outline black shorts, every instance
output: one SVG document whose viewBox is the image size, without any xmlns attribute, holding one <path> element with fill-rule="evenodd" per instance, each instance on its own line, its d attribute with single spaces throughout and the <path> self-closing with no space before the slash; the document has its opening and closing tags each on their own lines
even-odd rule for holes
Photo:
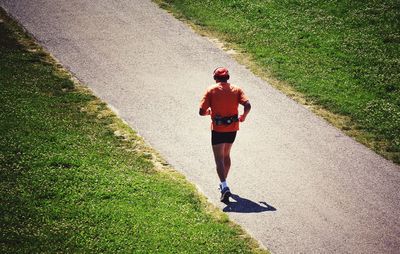
<svg viewBox="0 0 400 254">
<path fill-rule="evenodd" d="M 233 143 L 235 139 L 237 131 L 231 132 L 220 132 L 212 131 L 211 139 L 212 145 L 215 145 L 223 143 Z"/>
</svg>

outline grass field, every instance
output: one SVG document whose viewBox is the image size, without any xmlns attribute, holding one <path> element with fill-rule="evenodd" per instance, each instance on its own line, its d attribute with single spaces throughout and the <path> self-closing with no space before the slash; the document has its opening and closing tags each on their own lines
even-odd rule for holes
<svg viewBox="0 0 400 254">
<path fill-rule="evenodd" d="M 145 146 L 140 138 L 119 119 L 100 101 L 82 86 L 73 82 L 68 75 L 39 47 L 30 40 L 0 9 L 0 216 L 0 253 L 238 253 L 264 253 L 240 228 L 228 221 L 227 216 L 211 207 L 182 176 L 172 170 L 149 148 Z"/>
<path fill-rule="evenodd" d="M 173 12 L 176 16 L 187 20 L 200 30 L 220 39 L 247 57 L 262 70 L 256 72 L 269 80 L 276 79 L 288 85 L 305 99 L 305 104 L 314 105 L 315 110 L 321 107 L 337 115 L 320 113 L 328 118 L 327 119 L 347 133 L 393 161 L 400 163 L 400 2 L 396 0 L 382 1 L 355 1 L 345 0 L 341 1 L 301 0 L 288 1 L 240 0 L 229 1 L 219 0 L 156 0 L 161 6 Z"/>
</svg>

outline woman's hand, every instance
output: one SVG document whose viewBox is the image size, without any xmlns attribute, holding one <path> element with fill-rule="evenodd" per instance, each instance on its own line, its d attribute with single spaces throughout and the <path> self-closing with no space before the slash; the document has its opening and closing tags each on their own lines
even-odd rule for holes
<svg viewBox="0 0 400 254">
<path fill-rule="evenodd" d="M 208 109 L 204 111 L 204 110 L 200 108 L 199 110 L 199 114 L 202 116 L 211 115 L 211 110 L 209 107 Z"/>
<path fill-rule="evenodd" d="M 251 109 L 251 105 L 249 101 L 248 101 L 243 105 L 244 107 L 244 112 L 241 116 L 240 114 L 239 120 L 240 122 L 244 122 L 247 116 Z"/>
</svg>

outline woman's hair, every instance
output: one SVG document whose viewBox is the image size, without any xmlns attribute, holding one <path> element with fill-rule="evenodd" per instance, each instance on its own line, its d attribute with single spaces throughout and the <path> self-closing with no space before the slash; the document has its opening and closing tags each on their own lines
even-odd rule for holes
<svg viewBox="0 0 400 254">
<path fill-rule="evenodd" d="M 214 76 L 214 80 L 216 80 L 218 82 L 227 82 L 228 78 L 229 80 L 229 74 L 228 76 L 224 76 L 222 77 L 218 76 Z"/>
</svg>

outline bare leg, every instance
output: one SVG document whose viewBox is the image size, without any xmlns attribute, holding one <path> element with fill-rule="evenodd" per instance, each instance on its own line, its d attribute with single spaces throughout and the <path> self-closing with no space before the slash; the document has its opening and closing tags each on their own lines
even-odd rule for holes
<svg viewBox="0 0 400 254">
<path fill-rule="evenodd" d="M 232 144 L 226 143 L 222 143 L 224 144 L 213 145 L 213 151 L 216 164 L 217 172 L 221 182 L 220 189 L 221 187 L 221 196 L 220 200 L 225 203 L 229 202 L 229 198 L 231 195 L 230 189 L 225 185 L 227 176 L 228 175 L 231 163 L 230 156 L 230 151 Z M 221 184 L 223 183 L 224 185 Z"/>
<path fill-rule="evenodd" d="M 226 144 L 224 142 L 223 144 L 219 144 L 215 145 L 212 146 L 215 160 L 216 165 L 217 173 L 221 182 L 225 181 L 226 180 L 225 171 L 224 151 L 226 149 L 224 149 Z"/>
<path fill-rule="evenodd" d="M 231 150 L 232 144 L 228 143 L 224 143 L 222 144 L 214 145 L 213 148 L 214 156 L 218 175 L 221 181 L 222 182 L 226 180 L 231 166 L 230 152 Z"/>
<path fill-rule="evenodd" d="M 229 171 L 231 166 L 231 162 L 230 153 L 232 147 L 232 143 L 225 143 L 224 150 L 224 178 L 227 179 Z"/>
</svg>

